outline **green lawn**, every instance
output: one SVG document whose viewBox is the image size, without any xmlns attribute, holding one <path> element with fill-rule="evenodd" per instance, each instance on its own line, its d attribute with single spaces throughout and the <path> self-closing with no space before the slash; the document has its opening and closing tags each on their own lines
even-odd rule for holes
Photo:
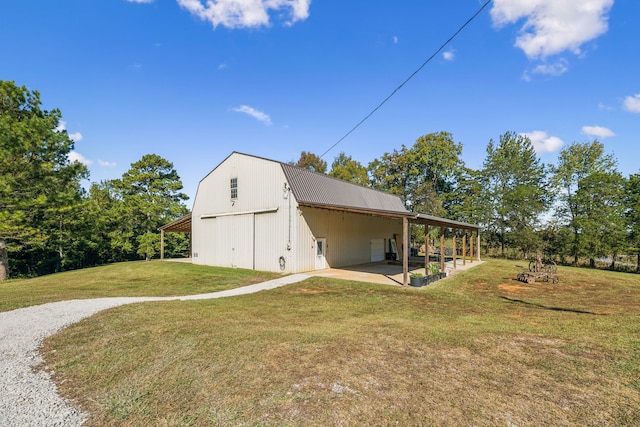
<svg viewBox="0 0 640 427">
<path fill-rule="evenodd" d="M 154 261 L 137 261 L 112 264 L 103 266 L 48 275 L 32 279 L 10 280 L 6 282 L 0 282 L 0 312 L 33 305 L 64 300 L 119 296 L 174 296 L 214 292 L 269 280 L 281 276 L 277 274 L 235 269 L 227 269 L 193 265 L 189 263 Z"/>
<path fill-rule="evenodd" d="M 472 425 L 476 426 L 605 425 L 640 425 L 640 276 L 582 269 L 559 268 L 560 284 L 516 282 L 517 269 L 512 261 L 491 261 L 422 290 L 316 278 L 266 292 L 216 300 L 135 304 L 108 310 L 72 326 L 46 341 L 43 354 L 62 392 L 92 414 L 87 425 L 164 426 L 347 425 Z M 182 281 L 185 270 L 156 263 L 166 277 L 173 274 L 175 283 Z"/>
</svg>

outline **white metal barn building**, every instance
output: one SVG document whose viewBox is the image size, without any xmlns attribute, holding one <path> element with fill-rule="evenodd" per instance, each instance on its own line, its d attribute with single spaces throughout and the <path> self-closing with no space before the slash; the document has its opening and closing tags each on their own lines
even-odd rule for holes
<svg viewBox="0 0 640 427">
<path fill-rule="evenodd" d="M 352 265 L 385 260 L 385 240 L 402 233 L 402 224 L 397 217 L 409 214 L 398 197 L 336 179 L 329 176 L 275 161 L 234 152 L 199 183 L 192 211 L 192 263 L 291 273 Z"/>
<path fill-rule="evenodd" d="M 476 230 L 477 226 L 408 212 L 398 197 L 284 163 L 241 153 L 233 152 L 205 177 L 199 183 L 191 215 L 192 263 L 207 265 L 292 273 L 355 265 L 384 260 L 392 241 L 398 245 L 406 267 L 408 248 L 408 222 Z"/>
</svg>

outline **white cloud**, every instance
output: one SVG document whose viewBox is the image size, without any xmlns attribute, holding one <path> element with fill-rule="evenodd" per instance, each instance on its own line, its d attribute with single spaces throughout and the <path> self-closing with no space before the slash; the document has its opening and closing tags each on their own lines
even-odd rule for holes
<svg viewBox="0 0 640 427">
<path fill-rule="evenodd" d="M 82 134 L 80 132 L 76 132 L 68 135 L 70 139 L 74 141 L 74 142 L 78 142 L 82 140 L 83 138 Z"/>
<path fill-rule="evenodd" d="M 605 33 L 608 29 L 608 13 L 615 0 L 495 0 L 491 13 L 494 25 L 498 28 L 524 20 L 515 44 L 531 59 L 542 59 L 568 50 L 579 55 L 583 44 Z"/>
<path fill-rule="evenodd" d="M 149 4 L 153 2 L 153 0 L 126 0 L 127 2 L 136 3 L 144 3 Z"/>
<path fill-rule="evenodd" d="M 568 69 L 567 64 L 567 60 L 561 59 L 553 63 L 546 63 L 537 65 L 532 71 L 532 73 L 537 74 L 556 76 L 559 76 L 565 73 Z"/>
<path fill-rule="evenodd" d="M 393 40 L 392 38 L 394 44 L 398 44 L 399 40 L 397 36 L 393 36 Z"/>
<path fill-rule="evenodd" d="M 453 61 L 455 58 L 455 50 L 451 49 L 449 50 L 444 52 L 443 54 L 443 58 L 447 61 Z"/>
<path fill-rule="evenodd" d="M 218 65 L 217 69 L 220 71 L 224 70 L 228 68 L 228 64 L 224 63 L 222 63 Z"/>
<path fill-rule="evenodd" d="M 90 160 L 85 158 L 84 156 L 79 153 L 75 151 L 70 151 L 68 157 L 70 162 L 72 163 L 77 161 L 78 162 L 87 166 L 91 165 L 94 162 Z"/>
<path fill-rule="evenodd" d="M 112 168 L 116 166 L 116 164 L 115 162 L 111 162 L 100 160 L 98 160 L 98 164 L 103 167 L 107 167 Z"/>
<path fill-rule="evenodd" d="M 83 138 L 82 134 L 80 132 L 76 132 L 74 133 L 70 133 L 69 132 L 68 137 L 75 142 L 80 142 Z M 56 132 L 59 132 L 66 131 L 66 122 L 62 120 L 60 120 L 57 127 L 55 129 Z"/>
<path fill-rule="evenodd" d="M 624 106 L 627 111 L 634 113 L 640 113 L 640 93 L 637 94 L 633 96 L 627 96 L 624 101 Z"/>
<path fill-rule="evenodd" d="M 246 105 L 242 105 L 239 107 L 233 108 L 232 111 L 243 113 L 248 115 L 268 125 L 272 124 L 270 117 L 265 113 L 261 111 L 257 110 L 252 107 Z"/>
<path fill-rule="evenodd" d="M 598 109 L 601 111 L 613 111 L 614 108 L 601 102 L 601 103 L 598 104 Z"/>
<path fill-rule="evenodd" d="M 616 134 L 608 128 L 599 126 L 582 126 L 582 133 L 591 136 L 595 136 L 601 138 L 613 137 Z"/>
<path fill-rule="evenodd" d="M 530 139 L 537 153 L 540 154 L 547 152 L 556 152 L 560 150 L 565 143 L 558 137 L 550 136 L 544 131 L 535 131 L 523 134 Z"/>
<path fill-rule="evenodd" d="M 297 21 L 304 20 L 309 16 L 309 10 L 310 0 L 207 0 L 204 5 L 201 0 L 176 0 L 180 6 L 201 19 L 210 22 L 215 28 L 219 25 L 229 28 L 252 28 L 270 25 L 269 11 L 279 11 L 278 16 L 283 16 L 282 10 L 286 11 L 285 25 L 291 25 Z"/>
</svg>

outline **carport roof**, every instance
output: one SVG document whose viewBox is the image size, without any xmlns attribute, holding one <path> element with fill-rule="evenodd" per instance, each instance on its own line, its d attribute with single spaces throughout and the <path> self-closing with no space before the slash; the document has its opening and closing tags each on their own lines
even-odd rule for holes
<svg viewBox="0 0 640 427">
<path fill-rule="evenodd" d="M 165 232 L 191 232 L 192 216 L 193 214 L 189 213 L 185 215 L 170 223 L 163 225 L 158 229 Z"/>
<path fill-rule="evenodd" d="M 404 215 L 411 214 L 406 209 L 400 198 L 394 195 L 341 180 L 330 176 L 287 164 L 281 163 L 285 175 L 297 202 L 302 205 L 325 207 L 333 207 L 337 209 L 355 209 L 365 211 L 375 211 Z"/>
<path fill-rule="evenodd" d="M 391 194 L 358 185 L 285 163 L 281 163 L 284 172 L 298 205 L 334 210 L 396 218 L 406 218 L 412 223 L 451 228 L 476 230 L 481 228 L 477 225 L 461 222 L 424 214 L 416 214 L 407 210 L 399 197 Z"/>
</svg>

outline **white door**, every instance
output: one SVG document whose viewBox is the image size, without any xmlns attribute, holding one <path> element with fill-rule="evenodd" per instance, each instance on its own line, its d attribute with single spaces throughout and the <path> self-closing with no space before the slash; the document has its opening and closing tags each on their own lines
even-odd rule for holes
<svg viewBox="0 0 640 427">
<path fill-rule="evenodd" d="M 231 263 L 233 268 L 254 269 L 254 214 L 246 214 L 242 215 L 232 216 L 232 230 L 231 245 Z"/>
<path fill-rule="evenodd" d="M 370 261 L 374 262 L 385 261 L 385 254 L 384 239 L 371 239 L 371 256 Z"/>
<path fill-rule="evenodd" d="M 316 252 L 315 267 L 317 270 L 326 269 L 326 238 L 317 238 L 316 243 Z"/>
</svg>

